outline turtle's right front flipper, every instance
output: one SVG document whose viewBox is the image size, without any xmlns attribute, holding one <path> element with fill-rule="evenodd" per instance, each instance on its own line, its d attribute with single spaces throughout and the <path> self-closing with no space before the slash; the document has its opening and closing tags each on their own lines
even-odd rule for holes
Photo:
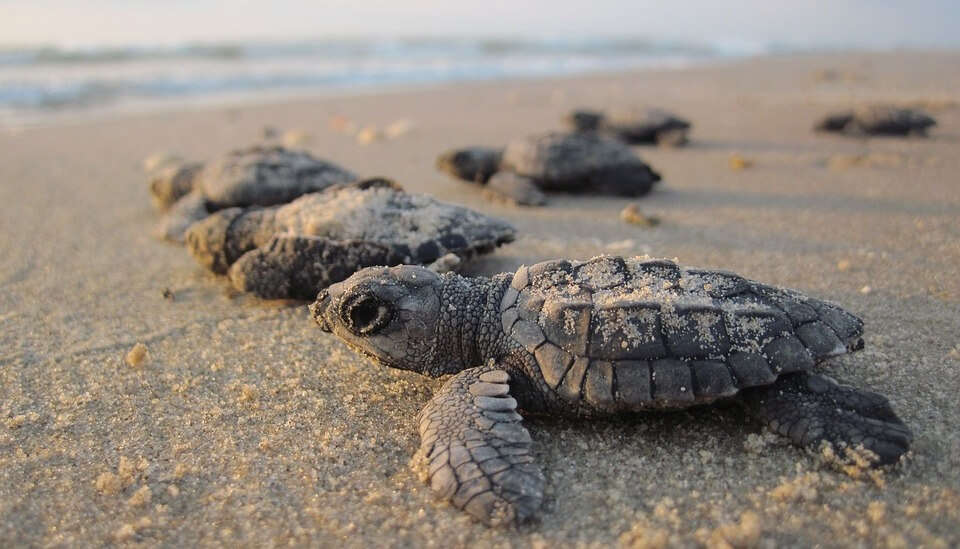
<svg viewBox="0 0 960 549">
<path fill-rule="evenodd" d="M 544 479 L 531 454 L 531 439 L 526 429 L 521 425 L 522 417 L 514 411 L 518 403 L 509 394 L 509 377 L 506 372 L 490 365 L 462 371 L 447 382 L 420 413 L 419 427 L 422 453 L 427 458 L 431 486 L 435 494 L 487 524 L 506 524 L 523 521 L 533 515 L 542 501 Z"/>
</svg>

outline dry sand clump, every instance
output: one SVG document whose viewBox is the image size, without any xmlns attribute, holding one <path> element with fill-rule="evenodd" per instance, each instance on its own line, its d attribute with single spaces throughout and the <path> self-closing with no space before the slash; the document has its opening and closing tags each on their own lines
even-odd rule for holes
<svg viewBox="0 0 960 549">
<path fill-rule="evenodd" d="M 731 170 L 736 171 L 742 171 L 751 168 L 755 165 L 755 161 L 738 153 L 733 153 L 728 158 L 728 165 Z"/>
<path fill-rule="evenodd" d="M 641 212 L 638 205 L 633 202 L 625 207 L 620 213 L 620 219 L 626 223 L 646 228 L 651 228 L 659 225 L 661 221 L 658 217 L 647 215 Z"/>
<path fill-rule="evenodd" d="M 144 364 L 148 359 L 148 351 L 145 344 L 137 342 L 125 356 L 125 360 L 126 364 L 132 367 L 138 367 Z"/>
</svg>

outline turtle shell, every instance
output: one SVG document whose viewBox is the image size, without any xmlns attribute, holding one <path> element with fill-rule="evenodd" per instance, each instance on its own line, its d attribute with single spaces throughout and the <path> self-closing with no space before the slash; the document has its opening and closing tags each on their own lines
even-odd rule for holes
<svg viewBox="0 0 960 549">
<path fill-rule="evenodd" d="M 922 111 L 891 106 L 873 106 L 853 110 L 853 122 L 857 130 L 867 134 L 879 134 L 904 135 L 914 132 L 923 132 L 936 124 L 934 119 Z"/>
<path fill-rule="evenodd" d="M 604 256 L 584 262 L 557 260 L 518 269 L 501 303 L 504 330 L 535 359 L 543 380 L 560 398 L 585 409 L 614 412 L 661 408 L 681 408 L 735 395 L 740 389 L 773 383 L 780 374 L 810 369 L 815 363 L 861 345 L 862 321 L 836 306 L 795 292 L 757 283 L 728 272 L 684 268 L 670 261 Z"/>
<path fill-rule="evenodd" d="M 399 186 L 387 180 L 374 179 L 330 187 L 323 192 L 309 193 L 287 204 L 265 208 L 231 208 L 220 211 L 193 225 L 187 238 L 189 251 L 201 264 L 217 273 L 226 273 L 230 266 L 249 251 L 268 246 L 275 235 L 287 235 L 322 238 L 340 242 L 372 243 L 390 248 L 399 263 L 428 264 L 451 253 L 466 261 L 476 255 L 489 252 L 500 245 L 513 241 L 516 230 L 505 222 L 463 207 L 438 201 L 427 195 L 407 193 Z"/>
<path fill-rule="evenodd" d="M 505 148 L 501 162 L 501 168 L 532 179 L 544 190 L 558 190 L 578 192 L 597 191 L 636 195 L 648 192 L 654 183 L 660 180 L 660 176 L 649 167 L 627 146 L 615 140 L 590 133 L 549 133 L 511 141 Z"/>
<path fill-rule="evenodd" d="M 678 132 L 678 136 L 684 134 L 691 126 L 689 122 L 667 111 L 659 109 L 652 108 L 640 111 L 632 110 L 612 112 L 608 115 L 584 110 L 573 111 L 567 118 L 568 125 L 575 131 L 598 131 L 630 144 L 651 144 L 656 143 L 669 132 Z"/>
<path fill-rule="evenodd" d="M 276 209 L 274 232 L 328 238 L 333 240 L 374 242 L 394 248 L 406 263 L 428 264 L 450 252 L 468 260 L 474 253 L 485 253 L 504 243 L 514 241 L 515 229 L 505 222 L 464 207 L 439 201 L 425 194 L 407 193 L 398 186 L 385 181 L 379 184 L 367 185 L 352 184 L 330 189 L 324 192 L 308 194 Z"/>
<path fill-rule="evenodd" d="M 896 135 L 925 134 L 928 129 L 936 125 L 936 121 L 932 117 L 920 110 L 881 105 L 874 105 L 858 108 L 851 111 L 832 114 L 819 121 L 815 128 L 819 130 L 845 133 L 857 136 L 862 135 Z"/>
<path fill-rule="evenodd" d="M 304 194 L 323 190 L 335 184 L 358 180 L 356 175 L 334 164 L 316 158 L 306 152 L 291 150 L 281 147 L 254 146 L 233 151 L 205 166 L 200 175 L 201 191 L 212 211 L 228 207 L 267 206 L 286 203 Z"/>
</svg>

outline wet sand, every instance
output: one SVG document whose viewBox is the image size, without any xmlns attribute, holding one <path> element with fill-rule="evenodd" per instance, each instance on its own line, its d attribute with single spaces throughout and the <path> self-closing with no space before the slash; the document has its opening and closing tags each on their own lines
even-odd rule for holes
<svg viewBox="0 0 960 549">
<path fill-rule="evenodd" d="M 960 54 L 904 53 L 765 58 L 711 67 L 519 82 L 478 83 L 435 89 L 107 119 L 0 134 L 0 546 L 90 546 L 108 544 L 155 546 L 571 546 L 946 547 L 960 545 L 960 187 Z M 896 470 L 875 475 L 797 450 L 729 407 L 588 423 L 536 418 L 528 423 L 548 484 L 539 520 L 515 529 L 488 529 L 447 505 L 437 505 L 409 462 L 419 444 L 414 417 L 441 382 L 377 368 L 316 328 L 300 302 L 266 302 L 231 292 L 226 281 L 203 271 L 183 249 L 150 238 L 155 220 L 140 161 L 160 149 L 200 160 L 259 140 L 267 126 L 300 132 L 309 150 L 365 175 L 389 175 L 407 187 L 508 219 L 521 231 L 518 241 L 468 266 L 470 274 L 488 275 L 552 257 L 587 258 L 604 252 L 675 257 L 684 264 L 725 269 L 836 301 L 866 320 L 866 350 L 823 365 L 822 370 L 846 382 L 884 393 L 916 435 L 912 453 Z M 564 112 L 578 106 L 622 107 L 648 104 L 671 109 L 695 122 L 690 147 L 637 149 L 665 178 L 650 196 L 638 201 L 640 211 L 662 221 L 651 229 L 627 224 L 617 216 L 628 199 L 553 195 L 547 208 L 520 209 L 484 201 L 480 189 L 434 171 L 433 158 L 446 147 L 501 143 L 518 134 L 557 126 Z M 820 114 L 866 100 L 925 105 L 940 122 L 930 139 L 851 139 L 815 135 L 810 128 Z M 408 134 L 364 145 L 329 126 L 332 118 L 383 128 L 401 118 L 414 122 Z M 745 169 L 730 169 L 734 154 L 750 161 Z M 146 346 L 146 355 L 126 357 L 138 342 Z"/>
</svg>

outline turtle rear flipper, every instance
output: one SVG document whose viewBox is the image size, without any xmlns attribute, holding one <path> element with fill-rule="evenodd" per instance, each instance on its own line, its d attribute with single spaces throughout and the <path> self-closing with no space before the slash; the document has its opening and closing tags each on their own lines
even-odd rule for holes
<svg viewBox="0 0 960 549">
<path fill-rule="evenodd" d="M 421 437 L 421 451 L 427 460 L 431 487 L 436 495 L 488 525 L 510 524 L 524 521 L 538 509 L 542 501 L 544 478 L 531 453 L 531 439 L 527 430 L 521 425 L 522 417 L 514 411 L 518 403 L 510 396 L 509 375 L 491 364 L 462 371 L 447 381 L 419 415 L 419 429 Z"/>
<path fill-rule="evenodd" d="M 634 197 L 644 196 L 650 192 L 655 184 L 661 180 L 661 175 L 643 163 L 639 162 L 611 166 L 598 171 L 589 177 L 590 184 L 586 189 L 600 193 L 619 196 Z"/>
<path fill-rule="evenodd" d="M 688 132 L 687 128 L 671 127 L 657 132 L 655 136 L 655 141 L 657 145 L 665 147 L 676 147 L 684 145 L 688 143 Z"/>
<path fill-rule="evenodd" d="M 768 424 L 772 430 L 791 439 L 794 444 L 804 447 L 815 447 L 825 441 L 831 444 L 854 448 L 860 445 L 877 455 L 876 466 L 896 463 L 909 448 L 912 437 L 911 432 L 895 414 L 886 398 L 878 394 L 839 384 L 826 376 L 805 373 L 782 376 L 772 385 L 743 390 L 742 397 L 749 411 Z"/>
<path fill-rule="evenodd" d="M 228 273 L 234 287 L 241 291 L 250 292 L 264 299 L 314 299 L 319 291 L 334 283 L 343 280 L 361 268 L 372 266 L 397 264 L 403 260 L 390 247 L 372 242 L 353 240 L 341 241 L 320 237 L 284 234 L 274 235 L 266 245 L 247 252 L 230 267 Z"/>
</svg>

